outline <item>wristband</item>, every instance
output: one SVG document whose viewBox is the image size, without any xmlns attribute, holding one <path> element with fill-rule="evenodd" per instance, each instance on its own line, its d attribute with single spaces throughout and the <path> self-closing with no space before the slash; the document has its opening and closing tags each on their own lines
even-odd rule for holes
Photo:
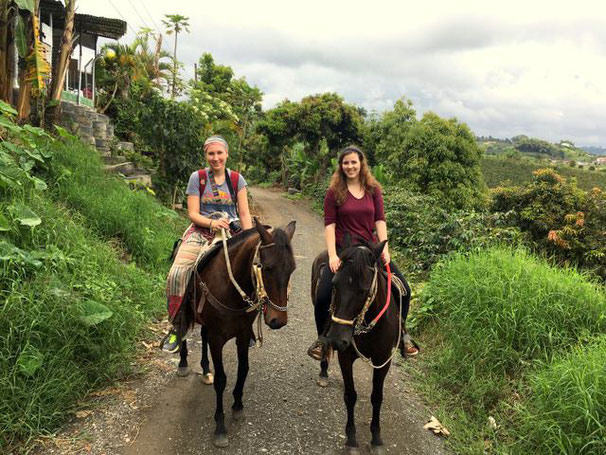
<svg viewBox="0 0 606 455">
<path fill-rule="evenodd" d="M 213 220 L 211 219 L 210 223 L 208 228 L 210 229 L 208 230 L 212 230 L 212 224 Z"/>
</svg>

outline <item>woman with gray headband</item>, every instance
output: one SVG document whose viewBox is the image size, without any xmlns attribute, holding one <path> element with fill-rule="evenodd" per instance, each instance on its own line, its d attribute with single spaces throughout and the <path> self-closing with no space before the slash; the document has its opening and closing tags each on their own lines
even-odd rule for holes
<svg viewBox="0 0 606 455">
<path fill-rule="evenodd" d="M 191 173 L 186 193 L 188 216 L 192 223 L 182 236 L 181 243 L 167 278 L 167 291 L 169 318 L 174 327 L 162 343 L 162 349 L 169 352 L 178 352 L 183 334 L 180 326 L 179 313 L 191 272 L 201 254 L 208 249 L 216 232 L 225 229 L 233 233 L 243 229 L 250 229 L 252 225 L 247 196 L 246 182 L 240 174 L 226 168 L 229 146 L 223 137 L 216 135 L 208 138 L 204 145 L 204 155 L 209 167 Z M 228 216 L 219 219 L 210 216 L 218 211 Z"/>
</svg>

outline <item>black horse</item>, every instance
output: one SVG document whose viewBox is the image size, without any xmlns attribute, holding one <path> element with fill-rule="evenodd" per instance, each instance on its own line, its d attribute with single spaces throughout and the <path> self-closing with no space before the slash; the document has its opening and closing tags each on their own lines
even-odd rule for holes
<svg viewBox="0 0 606 455">
<path fill-rule="evenodd" d="M 380 257 L 386 242 L 375 244 L 364 244 L 353 246 L 346 244 L 340 255 L 342 263 L 333 280 L 334 295 L 331 307 L 331 322 L 326 335 L 329 345 L 337 351 L 344 384 L 344 399 L 347 410 L 346 439 L 345 448 L 350 455 L 359 453 L 354 417 L 354 409 L 357 398 L 353 376 L 353 363 L 360 357 L 369 362 L 374 367 L 371 400 L 373 410 L 370 428 L 372 436 L 371 451 L 378 454 L 385 453 L 380 433 L 380 411 L 382 403 L 384 382 L 401 335 L 401 329 L 399 312 L 400 308 L 396 303 L 393 295 L 387 300 L 387 280 L 381 272 Z M 315 263 L 312 278 L 312 295 L 322 266 Z M 376 319 L 387 304 L 387 308 L 381 317 Z M 323 370 L 327 368 L 327 363 L 323 362 Z M 322 261 L 322 254 L 315 260 Z"/>
<path fill-rule="evenodd" d="M 256 227 L 243 232 L 227 241 L 229 261 L 233 276 L 246 296 L 242 296 L 228 276 L 227 264 L 222 247 L 209 253 L 198 266 L 190 285 L 184 310 L 185 324 L 191 325 L 195 322 L 202 324 L 202 361 L 203 377 L 206 383 L 212 383 L 212 375 L 209 368 L 207 349 L 209 345 L 215 371 L 214 385 L 216 393 L 215 432 L 213 443 L 218 447 L 224 447 L 229 444 L 224 420 L 223 395 L 226 384 L 226 376 L 223 365 L 223 347 L 228 340 L 236 338 L 238 358 L 237 380 L 233 391 L 234 401 L 232 408 L 234 420 L 243 417 L 242 394 L 248 371 L 248 355 L 249 343 L 253 336 L 252 326 L 257 314 L 272 329 L 278 329 L 287 324 L 288 287 L 291 274 L 296 268 L 291 242 L 295 229 L 294 220 L 284 229 L 276 229 L 270 232 L 257 221 Z M 181 359 L 178 372 L 183 376 L 187 371 L 187 345 L 184 339 L 180 351 Z M 260 274 L 253 270 L 260 265 Z"/>
</svg>

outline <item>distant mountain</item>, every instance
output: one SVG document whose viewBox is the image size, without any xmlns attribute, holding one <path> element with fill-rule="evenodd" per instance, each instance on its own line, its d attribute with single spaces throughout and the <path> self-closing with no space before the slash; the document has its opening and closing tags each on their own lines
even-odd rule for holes
<svg viewBox="0 0 606 455">
<path fill-rule="evenodd" d="M 583 150 L 593 155 L 606 155 L 606 148 L 600 147 L 590 146 L 587 146 L 583 147 L 579 147 Z"/>
</svg>

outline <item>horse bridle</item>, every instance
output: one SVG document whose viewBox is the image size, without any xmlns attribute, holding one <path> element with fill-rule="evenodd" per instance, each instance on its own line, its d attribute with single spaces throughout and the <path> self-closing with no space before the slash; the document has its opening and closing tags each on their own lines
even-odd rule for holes
<svg viewBox="0 0 606 455">
<path fill-rule="evenodd" d="M 334 314 L 335 307 L 334 302 L 334 294 L 332 299 L 330 308 L 331 320 L 337 324 L 350 326 L 354 327 L 354 334 L 358 335 L 359 334 L 366 333 L 373 328 L 365 323 L 365 316 L 372 302 L 376 297 L 378 289 L 378 269 L 376 265 L 372 266 L 373 272 L 373 277 L 366 300 L 359 314 L 353 319 L 349 320 L 336 317 Z"/>
<path fill-rule="evenodd" d="M 288 296 L 286 306 L 279 306 L 272 302 L 267 293 L 262 274 L 263 267 L 260 256 L 260 250 L 275 246 L 275 242 L 263 245 L 261 240 L 256 246 L 251 271 L 251 278 L 253 282 L 255 290 L 255 299 L 250 298 L 242 289 L 235 279 L 231 267 L 231 263 L 229 257 L 227 245 L 227 237 L 223 231 L 222 239 L 224 252 L 228 274 L 232 283 L 242 298 L 249 306 L 245 311 L 250 312 L 257 311 L 265 313 L 268 306 L 277 311 L 286 312 L 288 308 Z"/>
</svg>

